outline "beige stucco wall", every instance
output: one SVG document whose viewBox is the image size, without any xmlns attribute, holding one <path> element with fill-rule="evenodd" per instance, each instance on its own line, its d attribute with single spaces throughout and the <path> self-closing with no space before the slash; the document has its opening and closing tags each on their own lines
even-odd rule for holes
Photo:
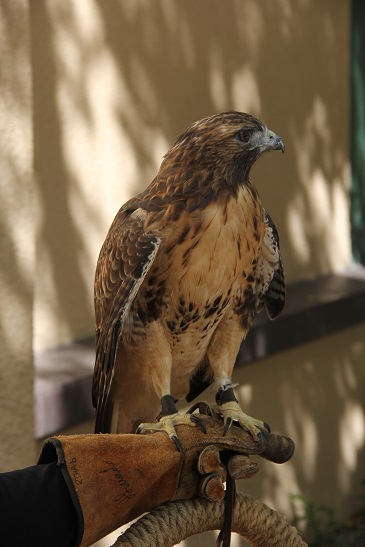
<svg viewBox="0 0 365 547">
<path fill-rule="evenodd" d="M 21 467 L 34 462 L 35 450 L 33 424 L 33 388 L 32 319 L 35 252 L 35 228 L 33 222 L 33 172 L 31 82 L 28 7 L 26 0 L 10 1 L 0 3 L 0 192 L 0 378 L 0 471 Z"/>
<path fill-rule="evenodd" d="M 286 156 L 271 155 L 261 159 L 253 174 L 264 203 L 278 226 L 289 281 L 341 269 L 350 262 L 350 241 L 348 215 L 349 164 L 348 159 L 349 1 L 337 0 L 224 0 L 151 1 L 147 0 L 81 0 L 75 3 L 53 0 L 49 2 L 31 2 L 32 56 L 34 96 L 35 161 L 41 210 L 38 238 L 35 313 L 35 347 L 42 350 L 93 333 L 92 285 L 96 259 L 107 230 L 118 208 L 126 199 L 146 186 L 155 174 L 162 156 L 189 123 L 206 115 L 232 108 L 260 115 L 287 142 Z"/>
</svg>

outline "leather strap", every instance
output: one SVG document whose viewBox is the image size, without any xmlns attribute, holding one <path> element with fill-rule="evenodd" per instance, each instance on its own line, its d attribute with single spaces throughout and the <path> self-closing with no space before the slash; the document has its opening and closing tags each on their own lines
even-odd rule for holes
<svg viewBox="0 0 365 547">
<path fill-rule="evenodd" d="M 228 470 L 227 471 L 226 490 L 224 515 L 223 526 L 218 536 L 216 546 L 219 547 L 230 547 L 231 541 L 231 534 L 233 514 L 234 506 L 236 495 L 236 487 L 234 478 L 230 474 Z"/>
</svg>

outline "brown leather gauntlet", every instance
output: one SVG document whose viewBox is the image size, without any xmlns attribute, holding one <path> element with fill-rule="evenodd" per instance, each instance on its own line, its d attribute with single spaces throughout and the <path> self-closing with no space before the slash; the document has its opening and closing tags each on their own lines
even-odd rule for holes
<svg viewBox="0 0 365 547">
<path fill-rule="evenodd" d="M 230 459 L 230 473 L 237 478 L 251 476 L 259 468 L 246 457 L 251 454 L 262 454 L 270 459 L 275 459 L 266 454 L 270 443 L 267 439 L 276 438 L 275 442 L 285 446 L 286 455 L 294 449 L 287 446 L 286 438 L 268 434 L 255 441 L 248 433 L 237 427 L 232 427 L 223 438 L 223 423 L 210 416 L 200 416 L 206 426 L 207 434 L 198 427 L 183 425 L 177 426 L 177 433 L 182 445 L 180 453 L 164 432 L 150 435 L 115 434 L 79 435 L 50 438 L 45 442 L 38 463 L 57 462 L 61 469 L 77 512 L 79 529 L 76 545 L 88 546 L 117 528 L 166 501 L 191 498 L 195 493 L 219 501 L 224 495 L 223 483 L 226 477 L 225 457 L 220 458 L 220 453 L 238 455 Z M 281 461 L 289 458 L 280 456 Z"/>
</svg>

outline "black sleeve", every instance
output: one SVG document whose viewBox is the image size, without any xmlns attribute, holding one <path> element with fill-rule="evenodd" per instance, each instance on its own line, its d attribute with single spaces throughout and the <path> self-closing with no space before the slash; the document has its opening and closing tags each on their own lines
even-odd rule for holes
<svg viewBox="0 0 365 547">
<path fill-rule="evenodd" d="M 43 547 L 74 547 L 77 534 L 77 516 L 69 492 L 60 469 L 55 462 L 33 466 L 25 469 L 0 474 L 0 526 L 1 544 L 17 547 L 24 545 Z"/>
</svg>

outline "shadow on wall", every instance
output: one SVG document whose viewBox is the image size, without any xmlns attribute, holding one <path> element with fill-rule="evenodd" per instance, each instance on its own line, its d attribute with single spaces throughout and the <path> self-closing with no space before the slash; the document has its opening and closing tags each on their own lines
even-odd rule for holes
<svg viewBox="0 0 365 547">
<path fill-rule="evenodd" d="M 2 362 L 9 364 L 22 353 L 19 348 L 19 339 L 13 334 L 27 326 L 22 338 L 22 349 L 28 347 L 31 322 L 29 312 L 31 308 L 34 258 L 32 216 L 31 212 L 33 201 L 31 183 L 31 142 L 29 68 L 27 56 L 29 44 L 28 36 L 23 36 L 25 21 L 23 13 L 17 14 L 13 7 L 7 5 L 1 8 L 1 55 L 0 80 L 1 96 L 0 105 L 1 127 L 0 169 L 1 173 L 0 184 L 1 206 L 0 227 L 0 329 Z M 29 356 L 24 350 L 23 358 L 28 360 Z M 2 378 L 4 386 L 7 380 Z M 13 24 L 18 17 L 18 24 Z"/>
<path fill-rule="evenodd" d="M 74 334 L 78 337 L 92 332 L 93 314 L 90 298 L 90 290 L 86 285 L 83 269 L 85 258 L 85 240 L 87 236 L 87 224 L 84 234 L 77 224 L 72 197 L 78 189 L 78 183 L 69 167 L 64 151 L 64 122 L 59 101 L 59 94 L 62 89 L 62 72 L 58 66 L 54 43 L 54 24 L 58 23 L 50 20 L 45 3 L 30 4 L 32 37 L 33 97 L 34 129 L 34 164 L 39 202 L 39 216 L 35 297 L 35 330 L 39 329 L 61 331 L 58 336 L 62 341 L 71 341 Z M 57 345 L 57 336 L 44 334 L 46 338 L 45 345 Z M 90 218 L 94 219 L 92 211 L 89 211 Z M 82 209 L 86 209 L 86 203 L 82 203 Z M 80 106 L 86 107 L 85 100 Z M 65 24 L 59 20 L 58 25 Z"/>
<path fill-rule="evenodd" d="M 0 183 L 1 204 L 0 227 L 0 259 L 1 263 L 0 276 L 0 332 L 3 361 L 10 363 L 19 353 L 19 339 L 14 336 L 14 331 L 18 331 L 22 321 L 31 328 L 31 318 L 28 313 L 31 306 L 34 258 L 32 215 L 33 195 L 31 185 L 31 159 L 30 86 L 28 55 L 29 36 L 24 34 L 26 19 L 24 10 L 18 14 L 12 5 L 4 5 L 1 10 L 1 48 L 0 85 L 1 91 L 0 110 L 2 130 L 1 136 L 0 165 L 1 174 Z M 25 348 L 29 344 L 28 331 L 23 334 L 22 341 Z M 29 360 L 29 355 L 25 353 L 25 358 Z"/>
<path fill-rule="evenodd" d="M 155 174 L 162 156 L 188 124 L 207 115 L 229 109 L 248 111 L 262 117 L 287 143 L 287 157 L 275 156 L 261 160 L 253 175 L 258 184 L 263 201 L 279 228 L 288 278 L 293 280 L 345 267 L 349 258 L 347 185 L 348 179 L 347 144 L 347 4 L 337 0 L 335 10 L 331 1 L 272 2 L 208 0 L 176 2 L 118 1 L 88 0 L 67 6 L 61 2 L 32 4 L 32 59 L 34 70 L 35 161 L 40 197 L 39 261 L 37 300 L 43 302 L 36 323 L 45 323 L 50 332 L 50 315 L 56 328 L 59 323 L 60 338 L 79 338 L 93 330 L 92 288 L 94 267 L 98 251 L 115 212 L 126 199 L 146 186 Z"/>
<path fill-rule="evenodd" d="M 0 470 L 5 471 L 31 464 L 34 454 L 32 387 L 33 383 L 32 352 L 32 314 L 34 267 L 33 191 L 32 184 L 31 94 L 31 86 L 29 60 L 29 32 L 26 2 L 14 3 L 5 2 L 0 5 L 0 124 L 1 128 L 0 145 L 0 345 L 0 384 L 1 388 L 0 409 L 1 420 L 0 443 Z"/>
</svg>

